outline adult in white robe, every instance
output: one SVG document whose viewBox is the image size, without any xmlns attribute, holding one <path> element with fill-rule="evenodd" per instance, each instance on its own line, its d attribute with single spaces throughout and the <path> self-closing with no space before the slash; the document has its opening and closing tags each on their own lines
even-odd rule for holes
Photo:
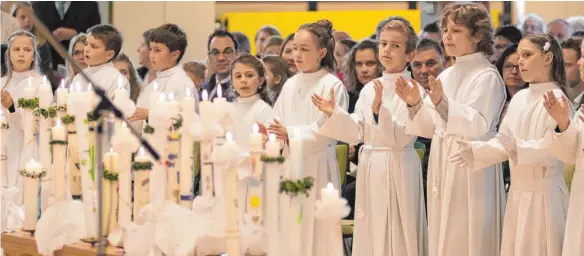
<svg viewBox="0 0 584 256">
<path fill-rule="evenodd" d="M 461 168 L 448 161 L 448 156 L 460 148 L 454 140 L 480 140 L 485 141 L 495 136 L 497 124 L 506 99 L 505 86 L 499 74 L 481 51 L 470 55 L 457 57 L 454 65 L 441 73 L 438 78 L 443 86 L 444 97 L 435 107 L 428 96 L 418 104 L 410 108 L 410 118 L 406 126 L 406 133 L 432 139 L 427 179 L 429 255 L 448 256 L 466 255 L 471 256 L 499 256 L 502 222 L 505 200 L 501 165 L 488 166 L 480 171 L 469 173 L 467 168 Z"/>
<path fill-rule="evenodd" d="M 563 256 L 584 255 L 584 203 L 581 196 L 584 195 L 584 124 L 582 120 L 584 117 L 583 108 L 580 108 L 571 122 L 567 130 L 562 133 L 556 135 L 552 147 L 557 150 L 556 156 L 560 157 L 565 163 L 574 164 L 576 165 L 571 187 L 571 195 L 570 195 L 562 253 Z"/>
<path fill-rule="evenodd" d="M 397 255 L 411 256 L 426 255 L 427 235 L 426 213 L 423 198 L 423 191 L 420 160 L 414 146 L 417 137 L 405 134 L 405 124 L 408 118 L 407 104 L 395 93 L 395 84 L 398 77 L 411 78 L 410 71 L 396 74 L 385 74 L 377 80 L 383 85 L 382 107 L 380 107 L 378 120 L 375 120 L 372 105 L 376 94 L 373 81 L 367 83 L 361 91 L 353 115 L 337 106 L 334 112 L 323 125 L 318 133 L 351 144 L 364 143 L 361 150 L 357 172 L 355 211 L 355 229 L 353 237 L 353 255 L 369 255 L 374 256 Z"/>
<path fill-rule="evenodd" d="M 342 110 L 348 110 L 348 95 L 341 81 L 333 74 L 329 72 L 325 67 L 314 73 L 299 73 L 287 80 L 274 107 L 276 114 L 287 130 L 289 137 L 297 136 L 301 138 L 303 143 L 303 177 L 311 176 L 316 180 L 309 196 L 305 201 L 307 205 L 312 205 L 320 196 L 320 190 L 331 182 L 335 188 L 340 188 L 340 178 L 336 155 L 336 148 L 337 140 L 318 134 L 319 127 L 325 119 L 325 114 L 320 112 L 318 108 L 313 105 L 311 98 L 313 94 L 317 94 L 324 98 L 328 98 L 332 87 L 335 92 L 335 100 Z M 317 247 L 323 236 L 319 232 L 319 221 L 314 218 L 315 214 L 314 207 L 303 207 L 302 228 L 302 256 L 322 256 L 317 251 Z M 289 168 L 288 162 L 285 168 Z"/>
<path fill-rule="evenodd" d="M 460 150 L 470 152 L 463 161 L 467 163 L 472 172 L 499 163 L 509 160 L 511 177 L 512 182 L 510 187 L 504 221 L 501 251 L 501 256 L 518 256 L 561 255 L 564 232 L 568 207 L 568 190 L 564 180 L 564 163 L 553 154 L 554 149 L 550 147 L 554 130 L 557 124 L 545 109 L 543 102 L 543 94 L 552 89 L 559 99 L 564 94 L 554 81 L 547 83 L 531 83 L 528 88 L 517 93 L 510 102 L 507 113 L 500 126 L 499 135 L 486 142 L 476 141 L 469 143 L 470 148 Z"/>
<path fill-rule="evenodd" d="M 113 63 L 109 62 L 98 66 L 94 66 L 88 67 L 83 70 L 95 84 L 92 86 L 98 86 L 105 91 L 106 95 L 109 99 L 113 99 L 115 90 L 119 88 L 119 80 L 121 79 L 123 88 L 129 91 L 130 87 L 129 81 L 114 67 Z M 73 79 L 69 87 L 76 86 L 76 84 L 79 84 L 81 90 L 86 91 L 89 83 L 81 74 L 77 74 Z"/>
<path fill-rule="evenodd" d="M 233 107 L 233 122 L 232 131 L 236 142 L 239 148 L 245 152 L 249 152 L 250 150 L 249 138 L 252 132 L 252 128 L 255 123 L 261 124 L 267 127 L 277 116 L 271 106 L 265 102 L 257 94 L 246 98 L 239 97 L 232 103 Z M 239 194 L 238 192 L 239 209 L 241 216 L 246 212 L 246 208 L 249 196 L 248 191 L 249 180 L 245 180 L 238 185 Z M 240 168 L 240 174 L 249 175 L 251 174 L 251 163 L 246 160 Z"/>
<path fill-rule="evenodd" d="M 2 172 L 7 175 L 7 179 L 8 184 L 2 184 L 3 186 L 16 187 L 19 191 L 15 198 L 15 203 L 19 206 L 23 204 L 23 179 L 18 171 L 25 168 L 26 163 L 33 157 L 38 161 L 38 149 L 36 140 L 28 141 L 24 141 L 23 109 L 17 107 L 18 100 L 25 97 L 25 88 L 29 86 L 29 77 L 32 77 L 32 85 L 36 90 L 41 81 L 41 77 L 33 71 L 25 72 L 12 72 L 9 82 L 7 76 L 2 77 L 0 81 L 2 88 L 10 94 L 12 98 L 15 111 L 11 113 L 8 109 L 2 107 L 2 111 L 9 126 L 6 145 L 7 147 L 7 170 Z"/>
</svg>

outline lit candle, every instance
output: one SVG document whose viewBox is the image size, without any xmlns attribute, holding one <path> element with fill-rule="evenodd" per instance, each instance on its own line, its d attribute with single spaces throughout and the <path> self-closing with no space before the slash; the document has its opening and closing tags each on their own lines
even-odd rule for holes
<svg viewBox="0 0 584 256">
<path fill-rule="evenodd" d="M 38 209 L 39 199 L 38 195 L 39 183 L 39 178 L 24 177 L 24 211 L 25 213 L 23 227 L 24 230 L 35 230 L 37 222 L 38 216 Z M 39 176 L 42 172 L 42 165 L 33 159 L 32 159 L 25 165 L 25 169 L 28 174 Z"/>
<path fill-rule="evenodd" d="M 34 99 L 36 94 L 36 88 L 33 87 L 33 85 L 32 76 L 29 76 L 28 79 L 28 86 L 24 88 L 24 98 L 30 99 Z"/>
<path fill-rule="evenodd" d="M 132 214 L 132 193 L 131 180 L 132 152 L 135 148 L 135 140 L 125 122 L 121 122 L 121 125 L 116 129 L 115 136 L 112 140 L 120 143 L 114 144 L 117 146 L 116 151 L 119 152 L 119 161 L 118 159 L 119 168 L 116 168 L 119 173 L 119 188 L 118 221 L 123 225 L 130 223 Z"/>
<path fill-rule="evenodd" d="M 118 195 L 117 191 L 118 183 L 117 181 L 112 181 L 103 179 L 103 195 L 102 200 L 103 204 L 102 229 L 106 235 L 116 230 L 118 226 L 117 205 L 118 207 Z M 110 148 L 110 151 L 104 154 L 104 176 L 106 171 L 107 171 L 113 174 L 118 172 L 118 166 L 119 154 L 112 149 L 114 148 Z"/>
<path fill-rule="evenodd" d="M 237 186 L 238 182 L 237 173 L 237 167 L 226 170 L 224 177 L 223 194 L 225 199 L 224 207 L 226 219 L 226 224 L 225 228 L 227 240 L 226 243 L 226 253 L 229 255 L 240 255 L 241 252 L 240 247 L 239 226 L 238 219 L 239 212 L 237 202 Z M 236 150 L 235 149 L 236 145 L 233 139 L 232 133 L 228 132 L 225 134 L 226 140 L 223 146 L 226 150 L 222 152 L 228 154 L 235 154 Z"/>
<path fill-rule="evenodd" d="M 130 97 L 130 92 L 124 87 L 123 82 L 122 76 L 119 76 L 117 80 L 118 86 L 114 93 L 114 98 L 119 99 L 129 99 Z"/>
<path fill-rule="evenodd" d="M 266 204 L 264 208 L 264 212 L 268 242 L 267 255 L 276 255 L 280 254 L 280 234 L 278 220 L 280 216 L 279 211 L 279 185 L 281 164 L 277 162 L 266 163 L 265 186 Z M 275 134 L 269 134 L 269 140 L 266 144 L 266 155 L 269 157 L 280 157 L 280 146 L 276 138 Z"/>
<path fill-rule="evenodd" d="M 185 96 L 182 100 L 181 104 L 182 111 L 181 109 L 181 114 L 183 118 L 183 127 L 190 127 L 194 119 L 195 113 L 195 100 L 193 96 L 192 97 L 191 89 L 187 87 Z M 184 132 L 183 135 L 184 137 Z"/>
<path fill-rule="evenodd" d="M 251 147 L 251 151 L 261 151 L 263 142 L 263 139 L 262 134 L 259 133 L 259 125 L 256 123 L 254 123 L 252 127 L 252 132 L 250 135 L 249 139 L 249 143 Z"/>
<path fill-rule="evenodd" d="M 61 80 L 60 86 L 59 87 L 56 91 L 57 103 L 57 105 L 64 105 L 68 104 L 68 91 L 69 91 L 65 86 L 64 80 Z"/>
<path fill-rule="evenodd" d="M 38 89 L 39 101 L 39 107 L 45 109 L 47 109 L 52 105 L 53 101 L 53 94 L 51 86 L 47 80 L 46 76 L 43 76 L 42 81 Z"/>
<path fill-rule="evenodd" d="M 343 245 L 341 230 L 341 226 L 340 222 L 343 217 L 342 214 L 348 214 L 348 206 L 346 206 L 346 200 L 343 200 L 340 196 L 339 190 L 335 189 L 332 183 L 328 183 L 328 185 L 320 190 L 320 201 L 321 208 L 317 210 L 318 219 L 322 229 L 322 234 L 327 234 L 323 236 L 322 242 L 328 245 L 326 248 L 326 255 L 342 255 L 342 243 Z M 343 205 L 347 208 L 345 213 L 340 212 L 334 215 L 328 214 L 331 211 L 337 212 L 340 205 Z M 322 217 L 323 214 L 328 216 Z"/>
<path fill-rule="evenodd" d="M 140 213 L 143 207 L 150 202 L 150 170 L 140 170 L 138 171 L 134 170 L 134 204 L 133 208 L 134 222 L 138 224 L 143 224 L 145 220 L 143 218 Z M 140 147 L 137 155 L 135 158 L 135 163 L 145 163 L 150 162 L 150 159 L 146 156 L 144 148 Z"/>
<path fill-rule="evenodd" d="M 86 99 L 90 99 L 90 111 L 92 111 L 95 109 L 99 102 L 98 96 L 93 92 L 93 87 L 91 83 L 89 83 L 87 87 L 87 91 L 85 95 Z"/>
<path fill-rule="evenodd" d="M 225 97 L 222 97 L 222 88 L 219 84 L 217 90 L 217 97 L 213 100 L 215 111 L 215 113 L 220 114 L 221 114 L 226 110 L 228 102 L 227 101 Z"/>
<path fill-rule="evenodd" d="M 54 168 L 53 173 L 53 187 L 54 195 L 56 200 L 60 200 L 64 199 L 65 195 L 66 187 L 66 149 L 66 145 L 61 144 L 53 144 L 53 164 Z M 51 130 L 52 140 L 65 142 L 67 138 L 65 127 L 61 126 L 61 120 L 57 119 L 56 124 Z"/>
<path fill-rule="evenodd" d="M 154 81 L 152 87 L 152 89 L 150 93 L 149 109 L 153 109 L 156 105 L 157 100 L 158 101 L 160 93 L 158 92 L 159 88 L 158 82 Z"/>
<path fill-rule="evenodd" d="M 214 106 L 212 102 L 208 101 L 208 92 L 205 90 L 203 90 L 202 95 L 202 100 L 199 105 L 199 110 L 203 132 L 208 132 L 211 127 L 214 117 L 215 111 Z"/>
<path fill-rule="evenodd" d="M 173 92 L 169 92 L 168 95 L 168 103 L 167 101 L 168 109 L 169 113 L 172 118 L 178 117 L 179 113 L 179 103 L 175 100 L 175 96 Z"/>
<path fill-rule="evenodd" d="M 190 88 L 186 88 L 186 94 L 182 101 L 182 109 L 181 114 L 183 118 L 183 126 L 181 129 L 181 140 L 180 163 L 180 173 L 179 182 L 180 198 L 179 202 L 181 206 L 187 209 L 192 209 L 193 193 L 193 182 L 192 178 L 193 174 L 192 170 L 193 166 L 193 139 L 189 129 L 192 125 L 195 115 L 195 101 L 191 94 Z"/>
<path fill-rule="evenodd" d="M 73 116 L 75 116 L 75 112 L 74 108 L 76 100 L 77 100 L 80 95 L 80 87 L 78 83 L 74 83 L 76 84 L 71 85 L 69 94 L 67 98 L 67 114 Z"/>
</svg>

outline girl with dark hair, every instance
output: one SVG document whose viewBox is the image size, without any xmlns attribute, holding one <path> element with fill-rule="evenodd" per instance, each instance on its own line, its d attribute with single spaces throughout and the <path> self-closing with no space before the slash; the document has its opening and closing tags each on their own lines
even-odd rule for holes
<svg viewBox="0 0 584 256">
<path fill-rule="evenodd" d="M 353 47 L 345 57 L 343 61 L 344 84 L 349 94 L 349 105 L 348 112 L 353 113 L 356 103 L 362 88 L 374 79 L 381 76 L 382 70 L 382 66 L 379 60 L 378 51 L 378 42 L 369 39 L 365 39 Z"/>
<path fill-rule="evenodd" d="M 487 141 L 462 141 L 458 143 L 461 147 L 450 159 L 461 166 L 466 166 L 471 174 L 482 168 L 509 160 L 512 184 L 509 191 L 502 236 L 501 255 L 561 255 L 568 207 L 568 189 L 564 180 L 564 157 L 571 157 L 564 149 L 571 143 L 557 144 L 558 140 L 565 137 L 572 113 L 571 106 L 562 89 L 567 86 L 566 75 L 561 48 L 552 35 L 532 35 L 521 40 L 517 52 L 519 56 L 518 65 L 524 80 L 529 83 L 529 87 L 515 94 L 509 105 L 509 109 L 499 129 L 497 136 Z M 568 139 L 575 141 L 574 135 Z"/>
<path fill-rule="evenodd" d="M 422 98 L 418 90 L 405 83 L 400 84 L 396 88 L 398 95 L 409 104 L 410 117 L 406 126 L 407 133 L 432 139 L 427 178 L 429 252 L 438 255 L 499 255 L 500 247 L 502 219 L 505 202 L 501 164 L 481 166 L 480 171 L 470 172 L 472 168 L 449 161 L 448 157 L 462 147 L 458 140 L 487 140 L 495 136 L 506 97 L 505 87 L 499 74 L 486 57 L 493 53 L 492 23 L 489 13 L 481 3 L 454 3 L 448 5 L 443 9 L 440 22 L 446 54 L 457 58 L 455 64 L 441 73 L 437 78 L 429 77 L 428 97 Z"/>
<path fill-rule="evenodd" d="M 318 188 L 326 187 L 330 181 L 336 188 L 340 188 L 339 170 L 337 165 L 336 150 L 337 140 L 318 134 L 318 127 L 321 120 L 326 117 L 311 102 L 311 95 L 316 94 L 327 98 L 334 97 L 340 108 L 346 111 L 348 104 L 348 95 L 341 81 L 332 73 L 335 69 L 335 62 L 333 54 L 334 46 L 334 40 L 332 34 L 332 24 L 327 20 L 321 20 L 315 23 L 309 23 L 301 26 L 294 36 L 294 59 L 300 72 L 287 81 L 274 107 L 276 113 L 280 120 L 276 120 L 268 127 L 268 132 L 275 134 L 279 140 L 288 141 L 290 135 L 303 141 L 303 175 L 314 178 L 314 189 L 305 200 L 311 203 L 321 197 Z M 300 254 L 306 256 L 328 255 L 319 250 L 324 248 L 319 220 L 314 219 L 314 210 L 304 206 L 303 211 L 302 231 L 304 235 L 301 245 L 293 250 L 301 249 Z"/>
<path fill-rule="evenodd" d="M 518 45 L 515 44 L 508 47 L 501 55 L 495 64 L 496 67 L 499 73 L 502 77 L 505 85 L 507 96 L 505 105 L 501 115 L 501 122 L 504 117 L 506 113 L 509 103 L 514 95 L 521 90 L 528 86 L 528 83 L 525 82 L 521 76 L 518 63 L 519 57 L 517 51 Z"/>
<path fill-rule="evenodd" d="M 130 84 L 130 98 L 135 104 L 139 96 L 142 88 L 138 79 L 137 73 L 132 63 L 127 55 L 122 53 L 116 57 L 113 61 L 114 66 L 120 73 L 126 77 Z"/>
<path fill-rule="evenodd" d="M 343 61 L 345 57 L 349 52 L 356 44 L 356 42 L 352 40 L 348 39 L 342 39 L 344 40 L 337 41 L 334 48 L 334 56 L 336 63 L 336 69 L 337 67 L 336 73 L 337 77 L 341 80 L 344 80 L 343 65 Z"/>
<path fill-rule="evenodd" d="M 267 56 L 263 58 L 266 69 L 266 83 L 268 92 L 270 99 L 270 105 L 273 105 L 277 100 L 284 85 L 288 79 L 288 66 L 282 58 L 278 56 Z"/>
<path fill-rule="evenodd" d="M 295 63 L 294 58 L 293 47 L 294 37 L 294 33 L 287 36 L 282 45 L 280 55 L 286 62 L 288 65 L 288 72 L 289 72 L 288 76 L 290 77 L 297 73 L 298 70 Z"/>
</svg>

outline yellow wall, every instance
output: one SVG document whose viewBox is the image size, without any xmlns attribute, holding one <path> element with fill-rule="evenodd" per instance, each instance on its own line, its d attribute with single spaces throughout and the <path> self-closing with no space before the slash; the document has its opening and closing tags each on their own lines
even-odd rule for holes
<svg viewBox="0 0 584 256">
<path fill-rule="evenodd" d="M 253 41 L 255 34 L 263 25 L 270 24 L 275 26 L 279 29 L 283 36 L 293 33 L 303 24 L 316 21 L 325 18 L 330 20 L 333 24 L 335 30 L 340 30 L 348 32 L 354 40 L 360 40 L 368 37 L 372 35 L 378 23 L 389 16 L 399 15 L 409 20 L 416 31 L 419 31 L 421 26 L 420 13 L 418 10 L 385 10 L 381 11 L 331 11 L 305 12 L 280 12 L 258 13 L 228 13 L 223 16 L 229 21 L 229 31 L 238 31 L 244 33 Z M 255 46 L 252 42 L 252 52 L 255 52 Z"/>
<path fill-rule="evenodd" d="M 184 30 L 187 35 L 188 41 L 188 46 L 182 61 L 195 60 L 203 60 L 206 56 L 206 52 L 207 36 L 214 31 L 215 7 L 215 2 L 178 2 L 144 1 L 136 2 L 116 1 L 112 3 L 112 22 L 120 31 L 124 37 L 124 43 L 122 51 L 125 52 L 136 65 L 138 64 L 138 54 L 136 50 L 142 39 L 142 34 L 145 30 L 159 26 L 165 23 L 174 23 L 180 26 Z"/>
</svg>

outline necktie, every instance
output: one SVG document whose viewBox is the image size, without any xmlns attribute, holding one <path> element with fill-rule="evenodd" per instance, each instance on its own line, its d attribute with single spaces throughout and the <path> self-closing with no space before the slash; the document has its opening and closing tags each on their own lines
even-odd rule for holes
<svg viewBox="0 0 584 256">
<path fill-rule="evenodd" d="M 64 19 L 65 13 L 65 9 L 64 2 L 62 1 L 58 1 L 56 2 L 57 4 L 57 10 L 62 21 Z"/>
</svg>

